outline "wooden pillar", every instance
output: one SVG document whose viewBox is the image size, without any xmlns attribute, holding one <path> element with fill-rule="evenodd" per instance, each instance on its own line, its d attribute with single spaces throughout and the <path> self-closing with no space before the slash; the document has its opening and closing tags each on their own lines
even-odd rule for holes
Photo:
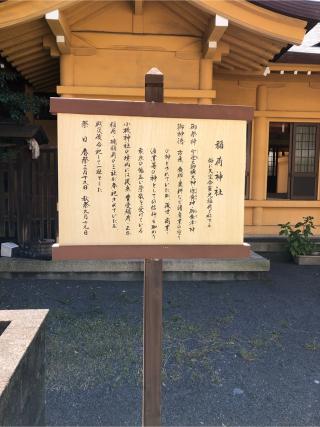
<svg viewBox="0 0 320 427">
<path fill-rule="evenodd" d="M 31 213 L 32 202 L 31 197 L 31 163 L 32 161 L 30 152 L 27 146 L 25 147 L 21 147 L 18 154 L 17 169 L 17 220 L 18 242 L 23 245 L 27 243 L 31 240 L 31 222 L 32 218 Z"/>
<path fill-rule="evenodd" d="M 144 268 L 144 284 L 143 343 L 143 407 L 142 412 L 143 426 L 161 426 L 161 370 L 162 346 L 162 260 L 156 259 L 145 259 Z M 153 68 L 145 75 L 145 101 L 150 102 L 163 102 L 163 75 L 157 68 Z"/>
<path fill-rule="evenodd" d="M 64 86 L 74 86 L 74 56 L 71 54 L 64 54 L 60 56 L 60 84 Z M 67 94 L 63 94 L 63 97 L 73 97 L 73 95 Z"/>
<path fill-rule="evenodd" d="M 267 182 L 268 160 L 268 122 L 266 117 L 257 117 L 254 119 L 253 140 L 252 165 L 252 174 L 251 179 L 252 187 L 251 198 L 254 200 L 265 200 L 267 192 Z M 257 86 L 256 111 L 266 111 L 267 107 L 267 86 L 263 85 Z"/>
<path fill-rule="evenodd" d="M 199 81 L 199 89 L 201 89 L 212 90 L 213 84 L 213 61 L 210 59 L 200 59 Z M 211 104 L 213 99 L 209 98 L 199 98 L 199 104 Z"/>
</svg>

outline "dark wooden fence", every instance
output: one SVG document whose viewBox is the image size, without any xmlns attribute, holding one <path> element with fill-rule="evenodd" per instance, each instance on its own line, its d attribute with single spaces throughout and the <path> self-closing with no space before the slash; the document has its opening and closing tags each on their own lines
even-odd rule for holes
<svg viewBox="0 0 320 427">
<path fill-rule="evenodd" d="M 20 244 L 39 241 L 45 239 L 55 239 L 57 234 L 57 151 L 53 148 L 42 148 L 40 158 L 36 160 L 32 160 L 30 151 L 25 147 L 7 147 L 5 148 L 0 148 L 0 241 L 14 241 Z"/>
</svg>

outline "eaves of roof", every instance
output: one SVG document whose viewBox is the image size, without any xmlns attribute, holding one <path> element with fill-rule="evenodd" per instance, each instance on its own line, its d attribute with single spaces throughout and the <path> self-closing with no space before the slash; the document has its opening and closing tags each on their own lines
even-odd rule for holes
<svg viewBox="0 0 320 427">
<path fill-rule="evenodd" d="M 308 0 L 247 0 L 251 3 L 269 10 L 291 17 L 307 21 L 306 31 L 310 31 L 320 20 L 320 2 Z M 299 54 L 299 58 L 296 58 L 303 62 L 294 62 L 291 60 L 286 59 L 291 58 L 291 54 L 287 57 L 288 51 L 293 45 L 289 44 L 282 49 L 279 53 L 275 55 L 272 61 L 274 62 L 299 63 L 311 64 L 315 63 L 317 64 L 320 62 L 309 62 L 312 61 L 319 61 L 319 59 L 310 57 L 310 54 Z"/>
</svg>

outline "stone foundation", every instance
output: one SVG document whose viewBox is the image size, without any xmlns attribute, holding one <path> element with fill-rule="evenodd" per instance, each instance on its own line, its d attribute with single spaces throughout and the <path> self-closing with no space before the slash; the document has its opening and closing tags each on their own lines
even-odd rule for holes
<svg viewBox="0 0 320 427">
<path fill-rule="evenodd" d="M 45 425 L 45 346 L 44 323 L 48 310 L 4 310 L 0 312 L 0 426 L 24 426 Z"/>
</svg>

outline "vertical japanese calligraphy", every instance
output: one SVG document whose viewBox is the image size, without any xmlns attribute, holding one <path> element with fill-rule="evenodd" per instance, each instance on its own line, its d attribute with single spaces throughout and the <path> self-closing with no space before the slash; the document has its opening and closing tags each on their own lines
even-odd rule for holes
<svg viewBox="0 0 320 427">
<path fill-rule="evenodd" d="M 156 198 L 157 180 L 157 151 L 155 147 L 154 147 L 150 150 L 151 158 L 151 174 L 150 179 L 152 186 L 151 212 L 151 234 L 153 239 L 155 239 L 157 231 L 158 226 L 157 223 L 157 202 Z"/>
<path fill-rule="evenodd" d="M 197 198 L 197 182 L 196 178 L 197 172 L 197 161 L 198 157 L 197 142 L 197 130 L 198 126 L 196 124 L 192 123 L 190 127 L 190 142 L 191 146 L 190 167 L 190 186 L 189 209 L 189 231 L 194 233 L 197 219 L 197 210 L 196 206 Z"/>
<path fill-rule="evenodd" d="M 64 142 L 59 147 L 59 167 L 66 172 L 59 198 L 59 207 L 63 212 L 61 224 L 63 244 L 138 244 L 218 244 L 228 242 L 241 242 L 243 225 L 243 208 L 245 152 L 245 122 L 228 120 L 187 119 L 90 115 L 61 114 L 59 118 L 63 131 Z M 69 212 L 68 206 L 77 206 L 72 216 Z M 70 164 L 75 171 L 70 174 Z"/>
<path fill-rule="evenodd" d="M 213 206 L 213 182 L 214 184 L 213 177 L 213 159 L 211 156 L 208 160 L 208 170 L 207 191 L 207 212 L 206 216 L 207 220 L 207 224 L 208 228 L 211 228 L 212 224 Z"/>
<path fill-rule="evenodd" d="M 131 162 L 131 154 L 130 156 L 131 146 L 130 142 L 131 138 L 131 133 L 130 122 L 125 122 L 123 126 L 123 137 L 124 145 L 123 143 L 124 151 L 124 171 L 125 177 L 124 181 L 125 197 L 125 233 L 127 236 L 131 234 L 131 215 L 132 211 L 131 196 L 131 180 L 130 176 Z"/>
<path fill-rule="evenodd" d="M 116 168 L 117 152 L 117 145 L 116 132 L 117 126 L 115 121 L 111 121 L 109 124 L 110 132 L 110 149 L 111 169 L 110 173 L 111 179 L 111 212 L 112 228 L 117 230 L 117 199 L 118 195 L 117 188 L 117 172 Z"/>
<path fill-rule="evenodd" d="M 97 186 L 97 191 L 98 193 L 102 192 L 102 182 L 101 184 L 102 176 L 102 154 L 103 156 L 102 147 L 102 122 L 99 120 L 100 121 L 96 121 L 95 125 L 96 133 L 95 139 L 96 143 L 95 151 L 96 159 L 96 166 Z"/>
<path fill-rule="evenodd" d="M 182 224 L 183 202 L 182 204 L 183 198 L 183 180 L 184 176 L 183 163 L 183 152 L 182 148 L 184 144 L 184 133 L 185 135 L 184 129 L 185 125 L 181 123 L 177 123 L 177 143 L 179 147 L 177 151 L 177 161 L 178 165 L 177 172 L 177 180 L 178 184 L 177 193 L 177 212 L 178 216 L 177 221 L 177 236 L 180 241 L 182 232 Z"/>
<path fill-rule="evenodd" d="M 168 233 L 170 228 L 171 220 L 170 216 L 171 210 L 170 189 L 170 161 L 171 155 L 169 149 L 165 148 L 165 163 L 164 184 L 164 191 L 165 201 L 164 205 L 165 219 L 164 224 L 165 222 L 165 229 L 166 233 Z"/>
<path fill-rule="evenodd" d="M 82 139 L 81 163 L 82 165 L 82 178 L 81 176 L 82 184 L 82 193 L 81 197 L 82 215 L 82 231 L 83 235 L 87 236 L 89 231 L 89 225 L 88 227 L 89 219 L 89 207 L 90 207 L 88 195 L 89 186 L 88 183 L 88 171 L 89 155 L 87 147 L 88 142 L 88 138 L 85 132 L 81 139 Z M 81 123 L 81 127 L 84 129 L 87 129 L 89 125 L 87 120 L 83 120 Z"/>
<path fill-rule="evenodd" d="M 222 185 L 223 175 L 222 171 L 223 163 L 223 158 L 222 154 L 224 147 L 224 142 L 223 140 L 220 140 L 216 141 L 215 146 L 216 150 L 220 152 L 219 155 L 216 160 L 215 165 L 216 168 L 215 177 L 216 184 L 214 192 L 215 197 L 223 196 Z"/>
<path fill-rule="evenodd" d="M 138 210 L 138 230 L 139 234 L 142 234 L 144 225 L 143 221 L 144 215 L 144 152 L 143 147 L 139 147 L 138 152 L 138 197 L 139 201 Z"/>
</svg>

